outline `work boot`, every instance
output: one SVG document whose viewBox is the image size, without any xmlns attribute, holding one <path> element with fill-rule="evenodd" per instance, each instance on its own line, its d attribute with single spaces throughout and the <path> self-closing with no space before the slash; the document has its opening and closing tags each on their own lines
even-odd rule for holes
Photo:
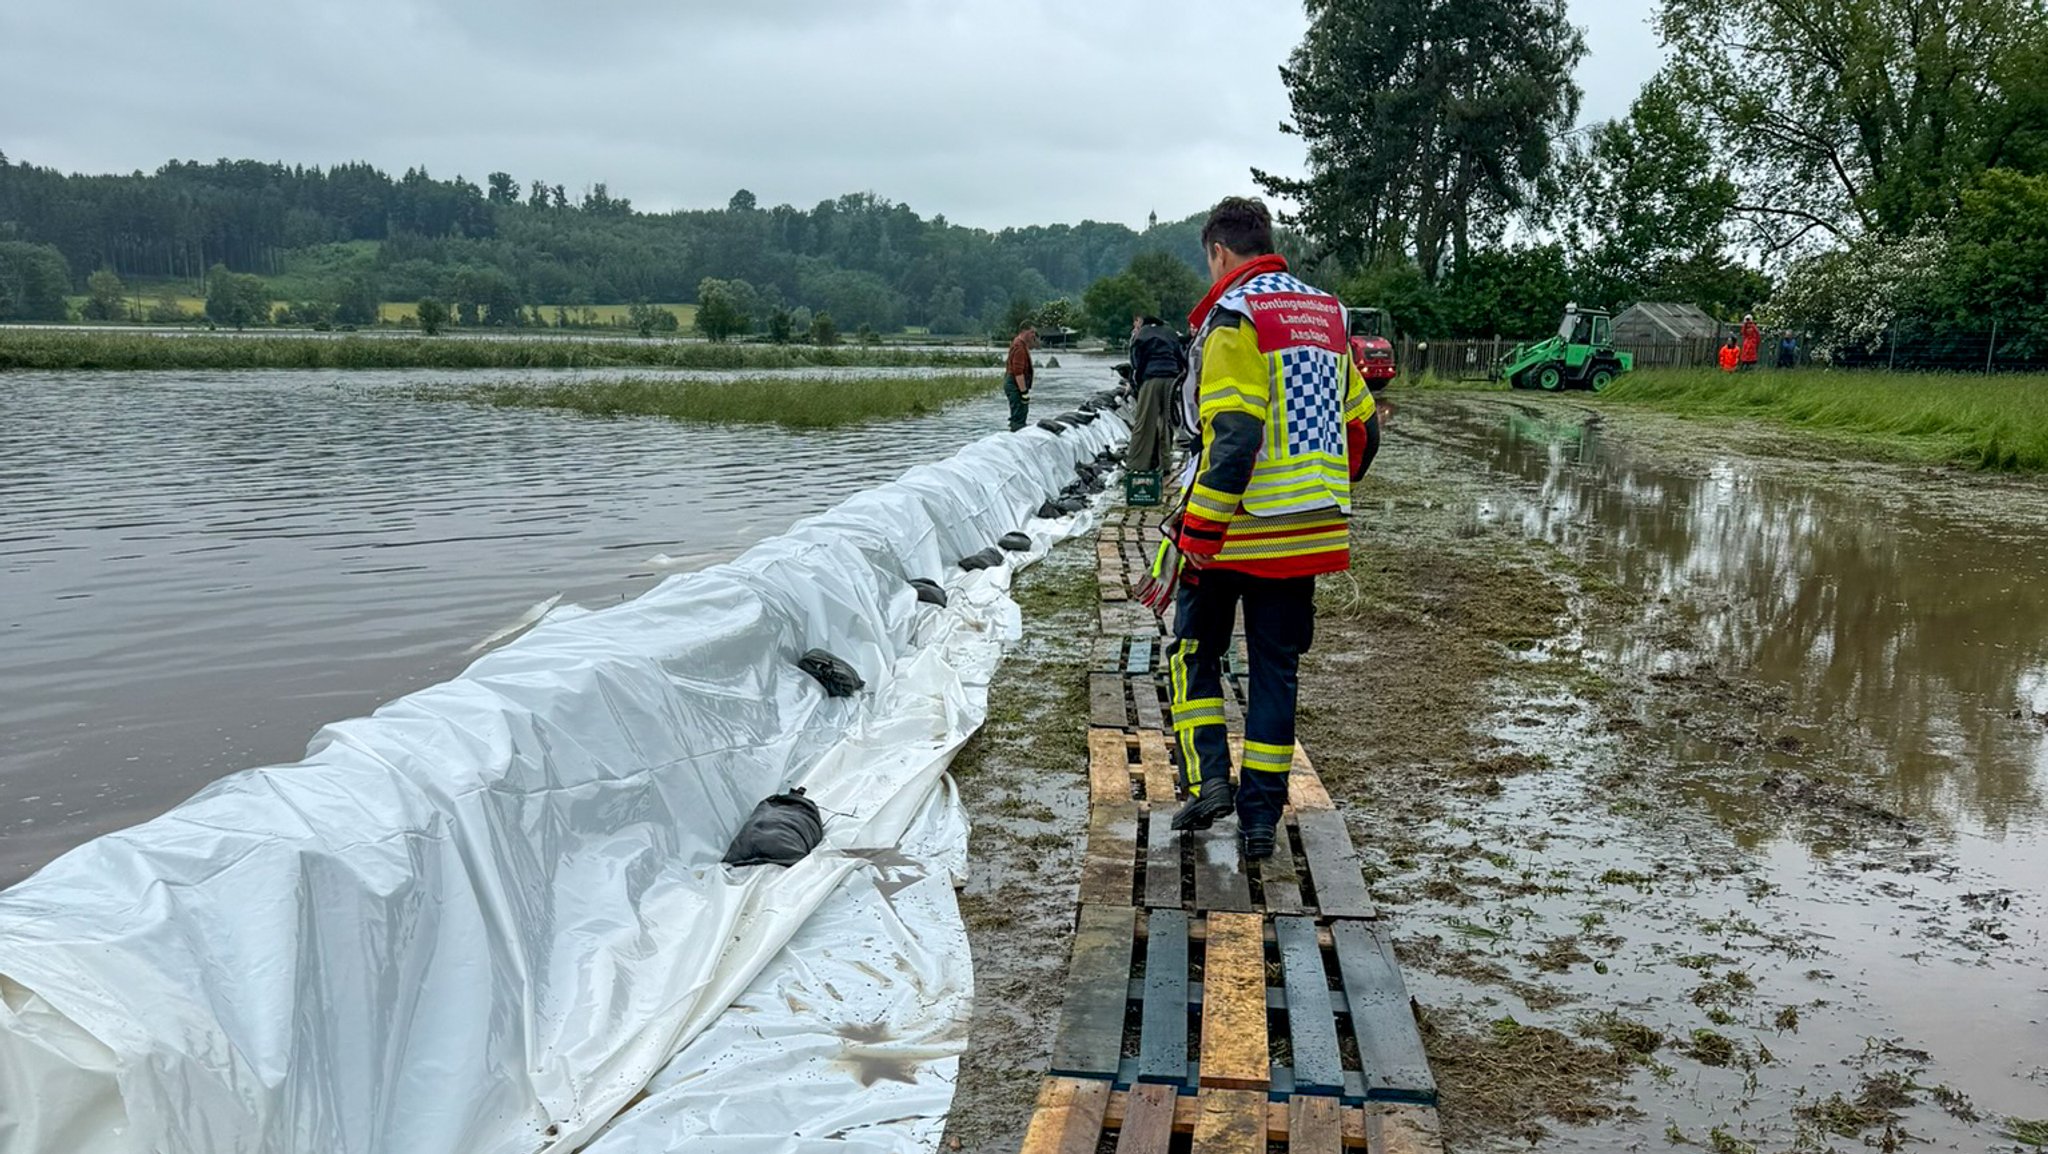
<svg viewBox="0 0 2048 1154">
<path fill-rule="evenodd" d="M 1171 827 L 1175 831 L 1207 830 L 1220 818 L 1235 812 L 1235 792 L 1232 784 L 1226 780 L 1204 785 L 1200 796 L 1184 805 L 1172 818 Z"/>
<path fill-rule="evenodd" d="M 1271 826 L 1244 827 L 1242 833 L 1244 856 L 1247 861 L 1257 862 L 1270 859 L 1275 852 L 1276 830 Z"/>
</svg>

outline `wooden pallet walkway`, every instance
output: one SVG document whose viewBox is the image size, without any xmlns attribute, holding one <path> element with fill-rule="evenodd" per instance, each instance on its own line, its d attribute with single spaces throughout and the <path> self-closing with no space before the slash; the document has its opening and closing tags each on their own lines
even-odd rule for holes
<svg viewBox="0 0 2048 1154">
<path fill-rule="evenodd" d="M 1130 599 L 1156 545 L 1156 510 L 1120 510 L 1106 521 L 1097 545 L 1104 620 L 1089 672 L 1090 819 L 1066 1001 L 1023 1154 L 1269 1154 L 1274 1151 L 1441 1154 L 1434 1085 L 1401 973 L 1363 877 L 1352 837 L 1305 751 L 1296 749 L 1284 836 L 1272 861 L 1247 864 L 1231 820 L 1201 835 L 1176 836 L 1168 824 L 1181 799 L 1168 731 L 1164 675 L 1168 643 L 1155 616 Z M 1240 732 L 1246 663 L 1241 638 L 1225 661 L 1232 727 Z"/>
</svg>

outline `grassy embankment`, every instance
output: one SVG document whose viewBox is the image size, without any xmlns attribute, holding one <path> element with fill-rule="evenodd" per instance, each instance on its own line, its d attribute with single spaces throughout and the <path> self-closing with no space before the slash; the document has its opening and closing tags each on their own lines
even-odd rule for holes
<svg viewBox="0 0 2048 1154">
<path fill-rule="evenodd" d="M 624 327 L 632 306 L 624 304 L 594 305 L 563 305 L 543 304 L 535 306 L 549 326 L 554 324 L 559 310 L 566 313 L 573 324 L 583 326 Z M 196 323 L 205 317 L 205 298 L 186 291 L 150 291 L 142 286 L 130 285 L 124 297 L 141 315 L 167 300 Z M 381 324 L 410 327 L 416 324 L 417 302 L 386 301 L 379 304 L 378 319 Z M 654 305 L 675 315 L 682 330 L 687 332 L 695 325 L 696 304 L 667 303 Z M 269 304 L 271 312 L 301 299 L 319 299 L 320 294 L 310 293 L 300 297 L 275 297 Z M 82 310 L 89 298 L 82 295 L 72 295 L 66 298 L 72 310 Z"/>
<path fill-rule="evenodd" d="M 1731 375 L 1709 370 L 1655 370 L 1628 375 L 1600 397 L 1602 403 L 1639 405 L 1689 417 L 1758 420 L 1801 432 L 1849 442 L 1882 455 L 1990 470 L 2020 472 L 2048 471 L 2048 377 L 2019 375 L 1991 377 L 1810 369 Z"/>
<path fill-rule="evenodd" d="M 685 422 L 729 424 L 772 424 L 795 429 L 822 429 L 926 414 L 994 391 L 998 383 L 993 374 L 842 380 L 774 378 L 720 381 L 626 379 L 600 382 L 490 386 L 422 390 L 424 397 L 475 401 L 498 406 L 565 409 L 594 416 L 657 416 Z"/>
<path fill-rule="evenodd" d="M 994 352 L 913 350 L 884 348 L 748 345 L 674 341 L 385 337 L 234 336 L 212 335 L 163 336 L 143 332 L 0 330 L 0 370 L 84 370 L 381 369 L 674 368 L 716 370 L 875 366 L 953 368 L 995 366 Z"/>
</svg>

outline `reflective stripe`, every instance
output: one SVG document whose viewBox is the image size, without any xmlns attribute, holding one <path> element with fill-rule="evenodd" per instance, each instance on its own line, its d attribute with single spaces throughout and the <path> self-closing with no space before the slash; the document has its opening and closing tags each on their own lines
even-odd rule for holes
<svg viewBox="0 0 2048 1154">
<path fill-rule="evenodd" d="M 1294 750 L 1292 745 L 1279 745 L 1255 742 L 1247 740 L 1244 744 L 1244 754 L 1243 761 L 1245 769 L 1263 772 L 1288 772 L 1291 768 Z"/>
<path fill-rule="evenodd" d="M 1175 731 L 1183 731 L 1208 725 L 1225 725 L 1224 707 L 1221 697 L 1184 702 L 1175 701 L 1172 710 Z"/>
<path fill-rule="evenodd" d="M 1169 684 L 1173 715 L 1177 720 L 1182 702 L 1186 699 L 1188 682 L 1186 662 L 1188 655 L 1196 650 L 1196 642 L 1183 638 L 1174 647 L 1169 662 Z M 1175 728 L 1181 752 L 1183 783 L 1191 797 L 1199 797 L 1201 778 L 1201 760 L 1192 737 L 1193 728 L 1183 729 L 1177 723 Z"/>
<path fill-rule="evenodd" d="M 1189 494 L 1189 508 L 1194 514 L 1219 523 L 1228 523 L 1234 518 L 1240 499 L 1198 483 Z"/>
</svg>

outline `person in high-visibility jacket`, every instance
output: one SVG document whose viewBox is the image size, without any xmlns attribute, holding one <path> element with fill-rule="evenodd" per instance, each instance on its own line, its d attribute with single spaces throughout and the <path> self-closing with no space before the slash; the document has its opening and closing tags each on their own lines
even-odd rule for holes
<svg viewBox="0 0 2048 1154">
<path fill-rule="evenodd" d="M 1299 662 L 1314 638 L 1316 576 L 1348 569 L 1351 490 L 1378 450 L 1379 426 L 1372 396 L 1349 355 L 1342 303 L 1289 274 L 1285 260 L 1273 253 L 1271 216 L 1257 200 L 1229 197 L 1214 208 L 1201 232 L 1213 285 L 1191 314 L 1190 410 L 1200 447 L 1183 480 L 1184 508 L 1171 528 L 1184 561 L 1169 665 L 1173 725 L 1190 800 L 1172 819 L 1176 830 L 1204 829 L 1235 810 L 1248 859 L 1272 855 L 1294 755 Z M 1222 698 L 1221 661 L 1242 605 L 1250 679 L 1242 771 L 1234 789 Z"/>
</svg>

